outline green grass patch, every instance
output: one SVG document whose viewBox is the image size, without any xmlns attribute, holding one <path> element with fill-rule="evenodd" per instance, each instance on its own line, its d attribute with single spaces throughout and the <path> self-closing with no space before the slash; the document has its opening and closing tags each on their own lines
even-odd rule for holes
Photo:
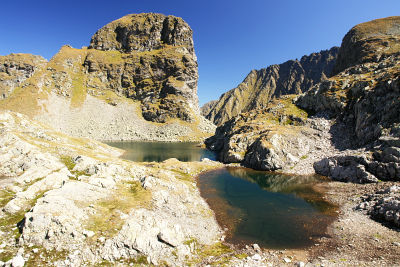
<svg viewBox="0 0 400 267">
<path fill-rule="evenodd" d="M 125 221 L 121 217 L 121 212 L 127 214 L 134 208 L 150 208 L 151 193 L 142 188 L 139 182 L 125 182 L 116 189 L 113 195 L 96 203 L 95 205 L 96 213 L 89 218 L 86 224 L 87 229 L 95 232 L 94 240 L 101 236 L 108 238 L 113 237 L 122 227 Z"/>
<path fill-rule="evenodd" d="M 33 251 L 29 254 L 31 255 L 28 260 L 25 264 L 26 267 L 49 266 L 51 263 L 62 260 L 67 258 L 69 252 L 65 250 L 58 250 L 54 249 L 50 250 L 47 250 L 42 247 L 39 247 L 35 246 L 31 248 L 27 248 L 26 251 L 29 250 L 33 250 L 34 248 L 38 249 L 38 253 L 33 253 Z"/>
<path fill-rule="evenodd" d="M 235 257 L 239 259 L 244 259 L 248 257 L 249 256 L 245 253 L 239 253 L 241 254 L 236 254 Z"/>
</svg>

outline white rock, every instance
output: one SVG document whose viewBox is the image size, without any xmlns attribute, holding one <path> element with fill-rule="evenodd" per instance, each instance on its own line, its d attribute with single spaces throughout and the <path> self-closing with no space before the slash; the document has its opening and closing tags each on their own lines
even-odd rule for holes
<svg viewBox="0 0 400 267">
<path fill-rule="evenodd" d="M 252 246 L 254 250 L 259 251 L 261 251 L 261 249 L 258 244 L 253 244 Z"/>
<path fill-rule="evenodd" d="M 259 254 L 255 254 L 250 258 L 253 260 L 257 261 L 261 261 L 262 259 L 260 255 Z"/>
<path fill-rule="evenodd" d="M 92 231 L 88 230 L 85 230 L 81 233 L 87 237 L 89 237 L 89 238 L 94 236 L 96 234 Z"/>
<path fill-rule="evenodd" d="M 23 257 L 20 255 L 16 256 L 11 260 L 11 266 L 14 267 L 23 267 L 25 265 L 25 261 Z"/>
<path fill-rule="evenodd" d="M 282 260 L 286 263 L 290 263 L 291 261 L 292 260 L 286 257 Z"/>
</svg>

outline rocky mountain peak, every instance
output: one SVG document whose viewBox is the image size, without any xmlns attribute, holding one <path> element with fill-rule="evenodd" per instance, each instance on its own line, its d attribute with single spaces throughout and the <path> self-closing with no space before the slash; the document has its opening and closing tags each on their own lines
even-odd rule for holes
<svg viewBox="0 0 400 267">
<path fill-rule="evenodd" d="M 108 24 L 97 31 L 92 37 L 89 48 L 92 48 L 105 51 L 111 50 L 115 50 L 126 53 L 134 51 L 140 52 L 163 48 L 163 45 L 180 46 L 186 47 L 190 53 L 194 54 L 192 31 L 188 24 L 182 19 L 171 15 L 167 16 L 162 14 L 150 13 L 143 13 L 141 14 L 130 14 L 123 17 Z"/>
<path fill-rule="evenodd" d="M 343 39 L 336 64 L 333 71 L 333 74 L 337 74 L 349 67 L 368 62 L 378 62 L 382 56 L 388 56 L 400 51 L 400 16 L 393 16 L 395 17 L 390 17 L 378 19 L 356 25 L 347 33 Z"/>
</svg>

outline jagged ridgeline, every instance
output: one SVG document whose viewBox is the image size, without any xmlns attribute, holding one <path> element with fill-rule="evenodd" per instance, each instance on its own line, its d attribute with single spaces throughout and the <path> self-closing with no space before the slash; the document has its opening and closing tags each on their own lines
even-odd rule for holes
<svg viewBox="0 0 400 267">
<path fill-rule="evenodd" d="M 339 49 L 338 47 L 334 47 L 329 50 L 325 50 L 318 53 L 313 53 L 307 56 L 303 56 L 300 60 L 290 60 L 282 64 L 276 65 L 272 65 L 267 68 L 256 70 L 252 70 L 247 76 L 242 83 L 235 88 L 223 94 L 218 101 L 214 102 L 208 103 L 202 107 L 202 112 L 206 118 L 218 125 L 220 125 L 243 112 L 248 112 L 252 110 L 267 107 L 271 99 L 290 94 L 298 94 L 306 91 L 314 85 L 330 76 L 336 60 Z"/>
<path fill-rule="evenodd" d="M 187 23 L 180 18 L 160 14 L 148 13 L 127 15 L 106 25 L 94 34 L 88 47 L 80 49 L 64 46 L 47 64 L 31 55 L 12 55 L 0 58 L 0 63 L 13 60 L 12 66 L 19 71 L 9 72 L 9 65 L 3 63 L 0 67 L 0 90 L 4 99 L 0 104 L 1 108 L 20 112 L 45 122 L 58 129 L 73 135 L 106 139 L 156 139 L 166 132 L 170 132 L 172 137 L 187 136 L 197 136 L 212 132 L 214 128 L 199 116 L 197 91 L 198 71 L 197 59 L 195 55 L 191 29 Z M 78 123 L 84 119 L 88 129 L 83 128 Z M 23 72 L 28 60 L 31 64 L 29 70 Z M 106 129 L 96 127 L 102 124 Z M 114 123 L 116 127 L 107 127 Z"/>
</svg>

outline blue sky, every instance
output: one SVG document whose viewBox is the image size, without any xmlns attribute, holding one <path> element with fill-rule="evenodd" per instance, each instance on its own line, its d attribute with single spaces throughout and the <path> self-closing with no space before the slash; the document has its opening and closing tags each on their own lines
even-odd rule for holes
<svg viewBox="0 0 400 267">
<path fill-rule="evenodd" d="M 400 0 L 336 0 L 332 1 L 314 0 L 251 0 L 243 1 L 231 0 L 227 1 L 209 0 L 190 1 L 176 0 L 153 1 L 149 0 L 131 1 L 114 0 L 80 1 L 73 0 L 67 1 L 22 0 L 18 1 L 3 1 L 0 16 L 0 55 L 6 55 L 13 52 L 37 54 L 49 59 L 65 44 L 78 48 L 89 45 L 91 36 L 100 28 L 109 22 L 131 13 L 154 12 L 179 16 L 189 23 L 194 31 L 195 48 L 199 65 L 199 83 L 198 94 L 201 105 L 212 99 L 218 99 L 221 94 L 238 85 L 252 69 L 259 69 L 272 64 L 278 64 L 290 59 L 299 58 L 303 55 L 340 45 L 342 38 L 351 27 L 359 23 L 382 17 L 400 15 Z"/>
</svg>

